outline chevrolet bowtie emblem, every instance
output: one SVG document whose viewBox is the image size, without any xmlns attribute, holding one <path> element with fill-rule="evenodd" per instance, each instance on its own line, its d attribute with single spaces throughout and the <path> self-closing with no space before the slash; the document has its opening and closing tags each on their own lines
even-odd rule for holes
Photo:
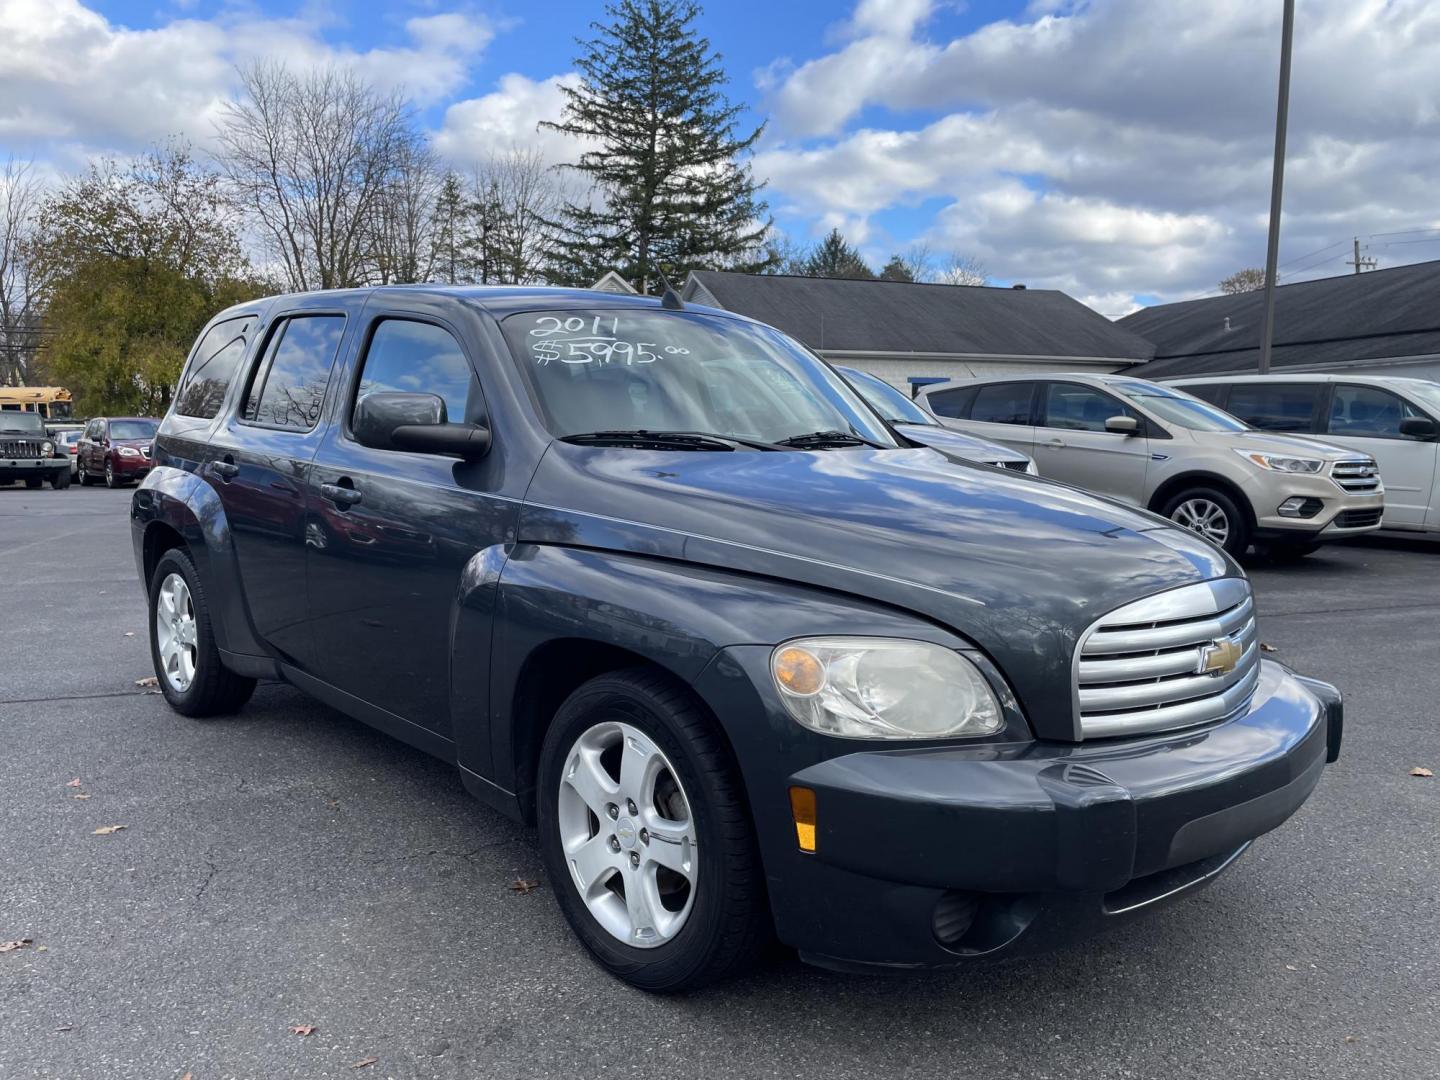
<svg viewBox="0 0 1440 1080">
<path fill-rule="evenodd" d="M 1228 638 L 1211 642 L 1201 648 L 1196 670 L 1196 674 L 1210 674 L 1218 677 L 1234 670 L 1240 661 L 1243 651 L 1240 645 Z"/>
</svg>

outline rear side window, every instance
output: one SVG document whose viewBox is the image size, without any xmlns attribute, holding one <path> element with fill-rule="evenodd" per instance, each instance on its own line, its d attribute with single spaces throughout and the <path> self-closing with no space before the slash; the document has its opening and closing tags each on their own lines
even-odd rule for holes
<svg viewBox="0 0 1440 1080">
<path fill-rule="evenodd" d="M 478 381 L 460 345 L 448 331 L 437 325 L 409 320 L 387 319 L 377 324 L 365 356 L 356 401 L 371 393 L 385 391 L 434 394 L 444 399 L 448 423 L 476 422 L 482 419 Z"/>
<path fill-rule="evenodd" d="M 969 416 L 972 421 L 1022 425 L 1030 424 L 1034 383 L 1006 383 L 983 386 L 978 389 Z"/>
<path fill-rule="evenodd" d="M 967 418 L 978 389 L 972 386 L 933 392 L 925 396 L 925 404 L 938 416 L 960 419 Z"/>
<path fill-rule="evenodd" d="M 1279 384 L 1237 383 L 1231 387 L 1226 410 L 1255 427 L 1264 430 L 1287 432 L 1312 431 L 1316 406 L 1320 394 L 1321 386 L 1295 383 Z"/>
<path fill-rule="evenodd" d="M 297 316 L 286 319 L 274 331 L 251 383 L 241 415 L 246 421 L 268 427 L 298 431 L 310 431 L 318 421 L 331 370 L 344 328 L 344 316 Z"/>
<path fill-rule="evenodd" d="M 1328 429 L 1331 434 L 1348 436 L 1393 439 L 1404 439 L 1399 425 L 1403 419 L 1424 416 L 1422 412 L 1391 392 L 1373 387 L 1342 384 L 1335 387 Z"/>
<path fill-rule="evenodd" d="M 1226 384 L 1185 385 L 1176 388 L 1212 404 L 1223 407 L 1226 385 Z"/>
<path fill-rule="evenodd" d="M 211 420 L 218 414 L 246 350 L 247 337 L 257 320 L 255 316 L 246 316 L 223 321 L 214 325 L 205 334 L 197 347 L 189 369 L 177 391 L 175 409 L 178 414 Z"/>
</svg>

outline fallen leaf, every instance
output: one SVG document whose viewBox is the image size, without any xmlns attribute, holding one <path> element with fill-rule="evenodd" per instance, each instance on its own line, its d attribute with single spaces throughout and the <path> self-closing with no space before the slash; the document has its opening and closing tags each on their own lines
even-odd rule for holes
<svg viewBox="0 0 1440 1080">
<path fill-rule="evenodd" d="M 540 887 L 539 881 L 533 881 L 517 878 L 509 887 L 511 891 L 523 894 L 527 894 L 532 891 Z"/>
<path fill-rule="evenodd" d="M 1432 777 L 1434 774 L 1431 769 L 1417 766 L 1411 769 L 1409 775 L 1416 777 Z"/>
<path fill-rule="evenodd" d="M 75 793 L 71 797 L 76 800 L 89 800 L 92 796 L 87 793 Z"/>
<path fill-rule="evenodd" d="M 134 637 L 136 633 L 132 632 L 125 632 L 124 635 L 126 637 Z"/>
<path fill-rule="evenodd" d="M 71 788 L 78 788 L 82 786 L 82 780 L 77 777 L 67 782 L 65 786 Z"/>
<path fill-rule="evenodd" d="M 22 939 L 0 942 L 0 953 L 4 953 L 20 949 L 32 943 L 33 939 L 29 938 L 22 938 Z"/>
<path fill-rule="evenodd" d="M 1289 971 L 1296 971 L 1299 969 L 1293 965 L 1285 964 L 1285 969 Z"/>
<path fill-rule="evenodd" d="M 122 824 L 117 824 L 98 828 L 93 831 L 92 835 L 109 835 L 128 828 Z"/>
<path fill-rule="evenodd" d="M 150 676 L 136 680 L 134 684 L 138 687 L 147 688 L 158 686 L 158 677 L 154 676 Z"/>
<path fill-rule="evenodd" d="M 1276 647 L 1267 643 L 1262 642 L 1259 647 L 1262 652 L 1269 652 L 1271 653 L 1279 651 Z"/>
<path fill-rule="evenodd" d="M 370 1056 L 354 1063 L 350 1067 L 353 1069 L 358 1069 L 370 1066 L 378 1062 L 378 1058 L 374 1056 Z"/>
<path fill-rule="evenodd" d="M 36 947 L 36 952 L 48 952 L 48 946 L 44 945 L 40 945 Z"/>
<path fill-rule="evenodd" d="M 1358 1036 L 1352 1035 L 1346 1035 L 1344 1038 L 1344 1042 L 1349 1043 L 1353 1043 L 1358 1041 Z"/>
<path fill-rule="evenodd" d="M 180 1080 L 193 1080 L 193 1076 L 191 1072 L 186 1072 Z"/>
<path fill-rule="evenodd" d="M 311 1036 L 316 1029 L 317 1031 L 317 1025 L 294 1025 L 290 1027 L 290 1031 L 298 1036 L 305 1037 Z"/>
</svg>

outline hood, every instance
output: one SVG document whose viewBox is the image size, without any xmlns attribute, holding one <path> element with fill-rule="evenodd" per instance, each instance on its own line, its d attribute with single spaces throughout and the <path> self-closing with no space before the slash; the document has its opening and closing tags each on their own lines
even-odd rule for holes
<svg viewBox="0 0 1440 1080">
<path fill-rule="evenodd" d="M 969 460 L 984 462 L 1029 461 L 1028 456 L 1010 448 L 958 431 L 935 425 L 892 423 L 895 430 L 914 442 Z"/>
<path fill-rule="evenodd" d="M 1085 493 L 1032 477 L 967 466 L 920 449 L 807 452 L 664 452 L 578 447 L 555 442 L 543 457 L 528 490 L 518 540 L 569 544 L 671 558 L 865 596 L 945 625 L 984 649 L 1001 666 L 1040 733 L 1068 739 L 1073 731 L 1070 662 L 1078 636 L 1100 615 L 1132 600 L 1180 585 L 1241 572 L 1224 554 L 1193 534 Z"/>
<path fill-rule="evenodd" d="M 1322 458 L 1331 461 L 1368 456 L 1353 450 L 1348 450 L 1307 437 L 1254 430 L 1240 433 L 1191 431 L 1197 442 L 1209 443 L 1241 449 L 1254 450 L 1277 454 L 1288 454 Z"/>
</svg>

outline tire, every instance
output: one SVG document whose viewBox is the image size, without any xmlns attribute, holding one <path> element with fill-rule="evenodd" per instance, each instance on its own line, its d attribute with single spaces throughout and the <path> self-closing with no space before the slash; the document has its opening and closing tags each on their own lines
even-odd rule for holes
<svg viewBox="0 0 1440 1080">
<path fill-rule="evenodd" d="M 1164 516 L 1200 535 L 1237 558 L 1248 549 L 1251 530 L 1249 518 L 1230 495 L 1217 489 L 1197 487 L 1180 492 L 1167 501 L 1162 512 Z M 1217 521 L 1216 514 L 1223 519 L 1223 538 L 1219 529 L 1204 529 L 1197 522 L 1201 520 Z"/>
<path fill-rule="evenodd" d="M 203 585 L 191 559 L 182 548 L 173 548 L 162 555 L 152 576 L 148 591 L 149 637 L 153 664 L 159 687 L 173 709 L 186 716 L 205 717 L 235 712 L 248 701 L 256 684 L 254 679 L 238 675 L 224 666 L 214 641 L 208 605 Z M 166 669 L 160 637 L 161 593 L 177 576 L 183 583 L 193 627 L 187 636 L 194 639 L 189 648 L 191 674 L 188 680 L 178 678 Z"/>
<path fill-rule="evenodd" d="M 85 469 L 83 463 L 77 462 L 76 471 L 76 477 L 80 486 L 91 486 L 92 480 Z"/>
<path fill-rule="evenodd" d="M 43 478 L 37 477 L 26 477 L 24 481 L 26 489 L 31 490 L 37 490 L 41 488 L 43 484 Z"/>
<path fill-rule="evenodd" d="M 559 709 L 542 745 L 538 773 L 537 814 L 542 856 L 563 913 L 580 940 L 604 969 L 641 990 L 657 993 L 685 992 L 741 972 L 755 961 L 772 934 L 757 846 L 742 783 L 725 744 L 685 686 L 651 669 L 637 668 L 599 676 L 578 688 Z M 631 773 L 647 778 L 639 784 L 601 790 L 583 798 L 565 774 L 573 750 L 598 746 L 623 724 L 619 745 L 593 758 L 614 784 L 622 776 L 614 759 L 638 746 L 656 768 Z M 637 923 L 628 902 L 616 892 L 618 887 L 653 880 L 656 892 L 640 891 L 660 904 L 648 930 L 633 931 Z M 570 865 L 577 845 L 598 844 L 591 854 L 616 863 L 596 876 L 587 901 Z M 662 832 L 693 837 L 693 847 L 659 841 Z M 590 810 L 593 801 L 614 798 L 616 812 Z M 689 878 L 660 865 L 662 860 L 688 868 Z M 626 792 L 642 801 L 632 812 Z M 649 944 L 630 943 L 648 937 Z"/>
<path fill-rule="evenodd" d="M 107 488 L 114 489 L 121 487 L 124 482 L 118 479 L 114 471 L 113 461 L 107 457 L 105 462 L 104 471 L 104 483 Z"/>
<path fill-rule="evenodd" d="M 53 489 L 59 490 L 66 489 L 71 485 L 71 478 L 68 469 L 67 470 L 52 477 L 50 482 Z"/>
</svg>

